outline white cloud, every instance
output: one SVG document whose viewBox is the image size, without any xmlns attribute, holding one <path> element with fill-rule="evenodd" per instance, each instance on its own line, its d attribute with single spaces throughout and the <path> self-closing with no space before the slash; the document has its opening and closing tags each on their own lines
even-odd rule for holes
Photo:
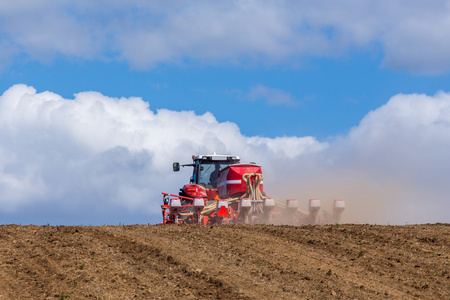
<svg viewBox="0 0 450 300">
<path fill-rule="evenodd" d="M 399 94 L 391 98 L 387 104 L 368 114 L 357 127 L 353 128 L 347 137 L 335 142 L 330 148 L 334 151 L 329 153 L 333 162 L 331 175 L 338 177 L 342 174 L 338 182 L 344 186 L 353 186 L 348 180 L 359 179 L 361 186 L 354 186 L 355 190 L 366 189 L 360 195 L 360 212 L 368 203 L 373 208 L 371 221 L 383 220 L 387 222 L 413 222 L 450 221 L 446 212 L 450 207 L 448 179 L 450 174 L 450 155 L 447 150 L 450 146 L 450 94 L 440 92 L 433 96 L 420 95 L 416 94 L 406 95 Z"/>
<path fill-rule="evenodd" d="M 156 114 L 150 110 L 147 103 L 138 98 L 119 99 L 107 97 L 95 92 L 77 93 L 72 101 L 50 92 L 37 93 L 34 88 L 23 85 L 14 85 L 0 97 L 0 204 L 4 212 L 20 211 L 25 206 L 55 205 L 59 215 L 65 206 L 72 211 L 86 210 L 98 212 L 99 207 L 122 208 L 128 213 L 139 212 L 155 216 L 159 211 L 159 196 L 162 191 L 176 191 L 190 176 L 176 177 L 170 170 L 171 161 L 180 160 L 189 161 L 191 154 L 218 152 L 226 153 L 233 152 L 253 160 L 252 153 L 263 146 L 241 135 L 238 127 L 232 123 L 219 123 L 210 112 L 199 116 L 192 112 L 178 112 L 160 109 Z M 255 156 L 263 157 L 265 153 L 280 152 L 272 146 Z M 312 138 L 308 138 L 305 149 L 319 143 Z M 304 150 L 298 149 L 291 152 L 298 156 Z M 291 138 L 295 145 L 301 144 L 298 138 Z M 289 138 L 284 138 L 284 144 L 289 145 Z"/>
<path fill-rule="evenodd" d="M 347 200 L 346 221 L 385 223 L 448 222 L 450 163 L 450 94 L 440 92 L 433 96 L 419 95 L 396 95 L 385 105 L 367 115 L 348 135 L 322 143 L 311 137 L 244 137 L 235 123 L 219 123 L 212 114 L 197 115 L 193 112 L 162 110 L 153 112 L 141 98 L 111 98 L 95 92 L 84 92 L 75 95 L 74 99 L 65 99 L 51 92 L 37 93 L 33 87 L 15 84 L 0 97 L 0 216 L 5 220 L 40 223 L 52 222 L 92 224 L 128 222 L 159 222 L 160 192 L 167 191 L 175 193 L 188 179 L 190 175 L 187 169 L 178 174 L 171 172 L 171 163 L 175 161 L 188 162 L 192 154 L 217 152 L 239 154 L 245 162 L 254 161 L 262 165 L 265 175 L 265 190 L 269 195 L 280 198 L 295 197 L 306 203 L 307 198 L 320 197 L 326 209 L 332 199 L 343 198 Z"/>
<path fill-rule="evenodd" d="M 4 2 L 0 4 L 0 53 L 9 53 L 13 57 L 27 56 L 38 61 L 48 61 L 60 55 L 70 58 L 124 60 L 136 68 L 149 68 L 159 63 L 193 61 L 208 63 L 262 63 L 266 64 L 285 63 L 314 56 L 323 57 L 343 55 L 355 49 L 359 50 L 378 49 L 380 45 L 385 56 L 384 65 L 391 68 L 427 74 L 446 73 L 450 68 L 450 31 L 446 30 L 450 24 L 450 2 L 446 0 L 427 2 L 414 0 L 405 5 L 403 1 L 294 1 L 197 1 L 193 3 L 183 3 L 167 1 L 155 3 L 136 0 L 127 2 L 107 1 L 58 1 L 38 1 L 31 4 L 27 1 Z"/>
</svg>

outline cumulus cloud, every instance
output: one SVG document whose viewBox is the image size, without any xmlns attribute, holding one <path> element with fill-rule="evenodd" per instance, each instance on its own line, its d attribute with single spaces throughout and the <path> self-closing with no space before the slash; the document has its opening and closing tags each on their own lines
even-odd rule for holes
<svg viewBox="0 0 450 300">
<path fill-rule="evenodd" d="M 190 175 L 185 173 L 185 178 L 175 177 L 170 170 L 171 161 L 189 159 L 192 154 L 218 152 L 226 153 L 233 152 L 250 158 L 253 151 L 259 147 L 256 137 L 251 143 L 242 135 L 235 123 L 218 123 L 212 114 L 197 115 L 193 112 L 160 110 L 155 113 L 150 110 L 148 103 L 138 98 L 117 99 L 107 97 L 95 92 L 85 92 L 76 94 L 74 99 L 64 99 L 59 95 L 49 92 L 37 93 L 34 88 L 23 85 L 15 85 L 8 90 L 0 97 L 0 201 L 3 212 L 10 213 L 18 212 L 26 206 L 51 206 L 59 215 L 85 210 L 99 212 L 100 207 L 121 209 L 131 213 L 144 213 L 154 218 L 159 212 L 160 192 L 165 191 L 176 191 Z M 320 143 L 312 139 L 294 138 L 293 143 L 307 150 Z M 300 155 L 303 150 L 290 151 L 290 155 Z M 271 145 L 266 151 L 272 151 Z M 262 151 L 259 156 L 264 156 Z"/>
<path fill-rule="evenodd" d="M 124 2 L 110 1 L 35 1 L 19 1 L 0 3 L 0 53 L 6 53 L 17 59 L 24 57 L 41 61 L 48 61 L 58 56 L 87 59 L 123 60 L 137 68 L 149 68 L 161 63 L 181 63 L 187 61 L 207 63 L 289 63 L 311 57 L 333 57 L 359 50 L 382 49 L 384 56 L 383 64 L 388 67 L 418 73 L 433 74 L 449 72 L 450 66 L 450 34 L 448 30 L 450 19 L 450 5 L 448 0 L 441 0 L 430 3 L 417 0 L 409 1 L 407 6 L 403 1 L 294 1 L 197 1 L 193 3 L 183 3 L 168 1 L 154 3 L 137 0 Z"/>
<path fill-rule="evenodd" d="M 219 123 L 210 112 L 199 116 L 190 111 L 151 110 L 148 103 L 139 98 L 110 98 L 96 92 L 83 92 L 75 95 L 73 99 L 65 99 L 51 92 L 38 92 L 31 86 L 15 85 L 0 95 L 0 216 L 3 222 L 77 224 L 158 223 L 160 217 L 161 191 L 176 192 L 190 177 L 189 169 L 175 174 L 170 169 L 173 161 L 188 162 L 192 154 L 217 152 L 239 154 L 245 162 L 254 161 L 262 165 L 265 175 L 265 190 L 269 195 L 279 198 L 299 198 L 305 206 L 309 198 L 320 197 L 326 209 L 333 199 L 344 198 L 348 202 L 344 221 L 398 224 L 432 222 L 448 222 L 450 159 L 450 94 L 440 92 L 433 96 L 421 95 L 395 95 L 383 106 L 371 112 L 347 135 L 321 143 L 313 137 L 246 137 L 241 134 L 237 125 L 229 122 Z"/>
</svg>

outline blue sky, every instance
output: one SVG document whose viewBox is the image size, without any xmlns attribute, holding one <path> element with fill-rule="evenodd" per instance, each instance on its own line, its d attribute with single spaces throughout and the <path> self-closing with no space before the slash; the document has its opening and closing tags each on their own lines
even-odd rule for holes
<svg viewBox="0 0 450 300">
<path fill-rule="evenodd" d="M 115 62 L 108 63 L 96 61 L 72 62 L 59 59 L 49 64 L 35 62 L 24 64 L 18 63 L 2 75 L 2 91 L 18 83 L 25 83 L 34 87 L 39 91 L 49 90 L 69 99 L 76 93 L 84 91 L 97 91 L 112 97 L 140 97 L 149 102 L 152 109 L 193 110 L 199 115 L 209 111 L 221 122 L 230 121 L 238 124 L 243 134 L 249 136 L 257 135 L 270 137 L 285 136 L 301 136 L 310 135 L 322 140 L 338 135 L 346 134 L 354 126 L 370 111 L 375 109 L 387 102 L 389 98 L 399 93 L 423 93 L 432 95 L 441 90 L 450 91 L 450 78 L 448 74 L 434 75 L 419 75 L 408 72 L 389 69 L 381 66 L 381 55 L 357 54 L 353 56 L 334 59 L 326 58 L 309 59 L 305 67 L 291 67 L 287 65 L 265 66 L 235 66 L 231 65 L 219 66 L 214 65 L 200 66 L 196 64 L 185 66 L 163 64 L 148 70 L 137 70 L 123 63 Z M 253 99 L 249 92 L 257 86 L 263 86 L 283 93 L 293 101 L 292 105 L 285 103 L 269 103 L 267 93 Z M 260 117 L 262 121 L 255 122 Z"/>
<path fill-rule="evenodd" d="M 363 210 L 362 194 L 349 193 L 364 174 L 364 183 L 380 204 L 389 201 L 388 189 L 405 200 L 414 193 L 415 181 L 426 182 L 420 173 L 424 165 L 439 178 L 450 174 L 426 160 L 437 156 L 443 164 L 447 154 L 432 152 L 447 146 L 447 129 L 438 125 L 448 121 L 440 103 L 422 113 L 436 110 L 441 113 L 422 125 L 422 115 L 410 111 L 417 101 L 433 105 L 450 91 L 450 1 L 409 1 L 406 8 L 403 1 L 262 1 L 198 1 L 192 4 L 169 1 L 148 3 L 136 0 L 127 2 L 51 1 L 18 1 L 0 4 L 0 89 L 4 103 L 3 114 L 12 118 L 4 119 L 0 127 L 0 192 L 4 200 L 17 203 L 0 213 L 10 223 L 80 223 L 157 222 L 158 199 L 144 200 L 160 193 L 159 187 L 177 191 L 185 179 L 163 171 L 163 164 L 170 166 L 172 160 L 185 160 L 198 151 L 233 152 L 253 161 L 258 157 L 273 178 L 288 168 L 291 172 L 274 181 L 272 188 L 278 193 L 278 183 L 294 178 L 309 181 L 310 192 L 300 193 L 296 182 L 292 182 L 293 197 L 345 195 Z M 62 157 L 60 161 L 98 162 L 97 176 L 108 176 L 107 159 L 128 161 L 127 172 L 118 174 L 107 184 L 80 186 L 83 177 L 92 177 L 92 172 L 83 167 L 73 169 L 56 165 L 50 168 L 45 162 L 56 161 L 53 155 Z M 106 204 L 111 207 L 111 217 L 80 213 L 87 204 L 77 198 L 111 197 L 108 184 L 117 183 L 125 190 L 132 190 L 140 200 L 128 207 L 126 195 Z M 5 104 L 23 99 L 26 95 L 38 101 L 64 101 L 71 113 L 57 111 L 68 123 L 60 123 L 55 115 L 35 117 L 44 111 Z M 387 149 L 394 141 L 405 141 L 398 146 L 405 152 L 416 152 L 417 169 L 410 170 L 407 162 L 398 162 L 399 177 L 385 181 L 392 170 L 378 168 L 387 161 L 395 160 Z M 396 219 L 395 214 L 366 220 L 374 222 L 444 221 L 416 213 L 424 209 L 418 208 L 403 219 Z M 322 180 L 345 173 L 345 179 L 335 188 L 319 184 Z M 429 149 L 415 149 L 421 142 L 401 138 L 423 134 L 424 141 L 433 138 Z M 136 153 L 152 161 L 141 170 L 131 163 Z M 140 171 L 149 177 L 164 178 L 164 184 L 152 183 L 148 186 L 139 176 Z M 444 196 L 448 192 L 443 183 L 436 195 L 436 207 L 447 201 Z M 372 154 L 363 143 L 371 135 L 380 151 Z M 380 121 L 405 129 L 395 137 Z M 93 133 L 78 123 L 80 119 L 105 131 Z M 85 107 L 83 101 L 99 102 L 103 108 L 97 111 Z M 63 203 L 67 197 L 74 203 L 70 213 L 55 203 Z M 48 196 L 57 185 L 64 185 L 59 196 Z M 111 123 L 110 111 L 128 111 L 126 116 L 113 114 L 116 121 Z M 68 177 L 63 184 L 55 179 L 55 171 Z M 71 153 L 62 147 L 64 143 L 74 144 Z M 129 134 L 143 137 L 143 141 L 129 140 Z M 26 125 L 41 129 L 11 130 Z M 370 160 L 370 175 L 361 167 Z M 45 213 L 32 214 L 37 208 L 46 206 Z M 416 194 L 426 193 L 430 185 L 424 185 Z M 136 122 L 132 114 L 140 110 L 148 116 L 136 116 Z M 42 153 L 29 155 L 24 146 Z M 160 144 L 169 144 L 171 148 L 160 152 Z M 418 133 L 412 130 L 416 125 L 427 130 Z M 135 180 L 122 184 L 124 178 L 131 175 Z M 162 126 L 168 131 L 165 136 L 159 136 Z M 73 196 L 72 189 L 80 189 L 80 196 Z M 341 192 L 342 184 L 350 188 Z M 105 136 L 104 144 L 97 143 Z"/>
</svg>

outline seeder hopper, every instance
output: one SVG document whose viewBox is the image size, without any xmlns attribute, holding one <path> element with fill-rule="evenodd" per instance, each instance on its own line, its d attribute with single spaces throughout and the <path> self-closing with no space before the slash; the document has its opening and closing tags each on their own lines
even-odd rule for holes
<svg viewBox="0 0 450 300">
<path fill-rule="evenodd" d="M 321 204 L 319 199 L 309 199 L 308 212 L 300 211 L 298 199 L 289 199 L 282 201 L 266 196 L 263 187 L 263 174 L 260 166 L 253 163 L 242 164 L 238 156 L 234 155 L 204 155 L 192 156 L 193 163 L 182 165 L 184 167 L 189 166 L 193 167 L 193 173 L 189 184 L 184 185 L 180 190 L 179 195 L 163 193 L 163 205 L 161 205 L 163 218 L 163 224 L 196 224 L 211 225 L 241 223 L 250 224 L 288 224 L 293 225 L 308 224 L 339 223 L 345 206 L 344 200 L 339 199 L 333 201 L 333 213 L 324 215 L 319 215 Z M 172 166 L 175 172 L 180 171 L 180 164 L 176 161 Z"/>
</svg>

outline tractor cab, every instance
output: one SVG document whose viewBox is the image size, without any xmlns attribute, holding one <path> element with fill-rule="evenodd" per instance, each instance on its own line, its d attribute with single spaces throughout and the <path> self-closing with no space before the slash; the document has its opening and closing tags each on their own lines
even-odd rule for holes
<svg viewBox="0 0 450 300">
<path fill-rule="evenodd" d="M 182 196 L 196 198 L 202 197 L 212 201 L 217 195 L 217 183 L 220 170 L 230 165 L 240 163 L 240 158 L 235 155 L 220 155 L 214 154 L 212 155 L 204 155 L 192 156 L 193 162 L 192 164 L 186 164 L 181 166 L 193 166 L 193 173 L 190 179 L 190 184 L 184 185 L 179 194 Z M 173 165 L 173 170 L 176 172 L 180 170 L 180 164 L 176 161 Z"/>
</svg>

